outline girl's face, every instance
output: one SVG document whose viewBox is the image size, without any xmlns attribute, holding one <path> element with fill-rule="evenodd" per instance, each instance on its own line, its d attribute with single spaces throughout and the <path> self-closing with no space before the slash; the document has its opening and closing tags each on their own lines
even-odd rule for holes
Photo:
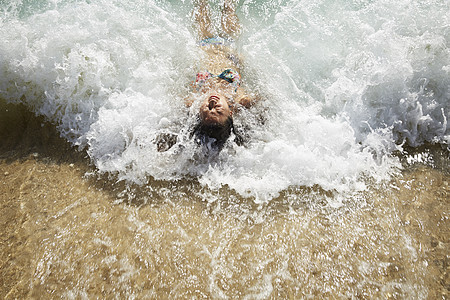
<svg viewBox="0 0 450 300">
<path fill-rule="evenodd" d="M 224 124 L 228 118 L 233 114 L 228 104 L 227 99 L 224 95 L 217 92 L 212 91 L 211 93 L 206 94 L 205 100 L 201 103 L 200 110 L 200 117 L 203 122 L 208 125 L 217 124 Z"/>
</svg>

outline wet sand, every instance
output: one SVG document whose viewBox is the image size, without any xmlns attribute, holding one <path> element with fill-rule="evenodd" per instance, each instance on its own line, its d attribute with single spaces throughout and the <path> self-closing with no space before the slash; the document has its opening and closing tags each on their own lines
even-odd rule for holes
<svg viewBox="0 0 450 300">
<path fill-rule="evenodd" d="M 34 116 L 23 107 L 1 105 L 0 110 L 0 227 L 0 297 L 8 299 L 25 298 L 189 298 L 295 299 L 313 297 L 340 298 L 447 299 L 449 290 L 449 173 L 444 169 L 418 165 L 410 168 L 390 182 L 344 199 L 340 208 L 332 208 L 328 200 L 336 195 L 316 188 L 291 188 L 266 205 L 256 205 L 249 199 L 243 199 L 225 187 L 220 192 L 208 191 L 194 181 L 152 182 L 146 187 L 128 187 L 112 179 L 89 174 L 96 173 L 83 152 L 79 152 L 61 139 L 53 126 Z M 205 197 L 210 192 L 212 201 Z"/>
</svg>

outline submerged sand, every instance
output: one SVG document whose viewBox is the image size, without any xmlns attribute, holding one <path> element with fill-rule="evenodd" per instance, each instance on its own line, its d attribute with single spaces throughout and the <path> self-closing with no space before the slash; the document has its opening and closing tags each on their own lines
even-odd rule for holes
<svg viewBox="0 0 450 300">
<path fill-rule="evenodd" d="M 8 299 L 25 298 L 126 298 L 247 298 L 251 299 L 319 297 L 338 298 L 414 298 L 447 299 L 449 290 L 449 176 L 446 170 L 419 165 L 410 168 L 390 182 L 343 200 L 343 206 L 335 209 L 326 204 L 332 194 L 316 189 L 298 187 L 282 193 L 280 197 L 264 205 L 256 205 L 249 199 L 241 198 L 225 188 L 221 191 L 225 196 L 211 203 L 198 195 L 204 188 L 194 181 L 180 182 L 151 182 L 147 188 L 128 187 L 109 178 L 96 176 L 85 154 L 76 150 L 61 139 L 53 126 L 34 116 L 23 107 L 2 104 L 0 108 L 0 197 L 0 297 Z"/>
</svg>

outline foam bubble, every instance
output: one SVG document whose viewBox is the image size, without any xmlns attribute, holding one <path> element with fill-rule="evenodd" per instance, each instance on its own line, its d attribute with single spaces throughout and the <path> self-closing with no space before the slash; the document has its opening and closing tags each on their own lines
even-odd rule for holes
<svg viewBox="0 0 450 300">
<path fill-rule="evenodd" d="M 117 174 L 120 179 L 144 184 L 149 177 L 170 180 L 194 176 L 204 185 L 213 190 L 226 185 L 244 196 L 253 196 L 258 202 L 268 201 L 290 186 L 317 186 L 342 193 L 366 189 L 367 182 L 385 181 L 399 166 L 399 161 L 391 153 L 405 143 L 415 146 L 428 142 L 449 143 L 450 53 L 448 45 L 450 16 L 448 4 L 441 2 L 416 3 L 412 1 L 395 2 L 380 0 L 364 3 L 313 1 L 306 4 L 295 1 L 265 1 L 259 6 L 245 0 L 238 9 L 244 26 L 242 38 L 236 43 L 246 61 L 242 73 L 247 88 L 261 95 L 262 99 L 253 109 L 235 114 L 235 126 L 247 135 L 247 146 L 239 147 L 231 139 L 219 153 L 198 145 L 189 137 L 196 122 L 196 103 L 189 109 L 184 107 L 183 98 L 189 91 L 189 82 L 197 70 L 201 57 L 191 25 L 190 3 L 167 3 L 135 0 L 127 4 L 104 1 L 54 2 L 38 7 L 19 2 L 1 8 L 6 17 L 1 21 L 0 36 L 3 42 L 0 46 L 0 97 L 10 102 L 22 102 L 35 112 L 58 124 L 61 134 L 74 144 L 85 147 L 99 171 Z M 178 134 L 178 143 L 167 152 L 158 152 L 155 138 L 160 133 Z"/>
</svg>

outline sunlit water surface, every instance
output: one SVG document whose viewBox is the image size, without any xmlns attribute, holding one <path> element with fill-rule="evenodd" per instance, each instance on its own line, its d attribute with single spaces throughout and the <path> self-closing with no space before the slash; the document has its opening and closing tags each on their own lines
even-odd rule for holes
<svg viewBox="0 0 450 300">
<path fill-rule="evenodd" d="M 445 298 L 448 294 L 448 240 L 450 52 L 450 4 L 445 1 L 239 1 L 238 14 L 244 29 L 236 45 L 245 62 L 242 74 L 245 87 L 261 95 L 262 100 L 249 111 L 243 110 L 234 115 L 236 126 L 247 135 L 247 146 L 239 147 L 231 140 L 220 153 L 211 153 L 188 138 L 195 121 L 195 104 L 190 111 L 181 104 L 202 58 L 192 26 L 190 1 L 19 1 L 0 3 L 0 155 L 2 248 L 0 295 L 9 298 L 91 298 L 96 297 L 139 298 L 244 298 L 248 299 L 325 297 L 348 298 Z M 179 133 L 179 143 L 167 152 L 157 152 L 154 140 L 159 133 Z M 220 1 L 211 1 L 213 20 L 219 20 Z"/>
</svg>

